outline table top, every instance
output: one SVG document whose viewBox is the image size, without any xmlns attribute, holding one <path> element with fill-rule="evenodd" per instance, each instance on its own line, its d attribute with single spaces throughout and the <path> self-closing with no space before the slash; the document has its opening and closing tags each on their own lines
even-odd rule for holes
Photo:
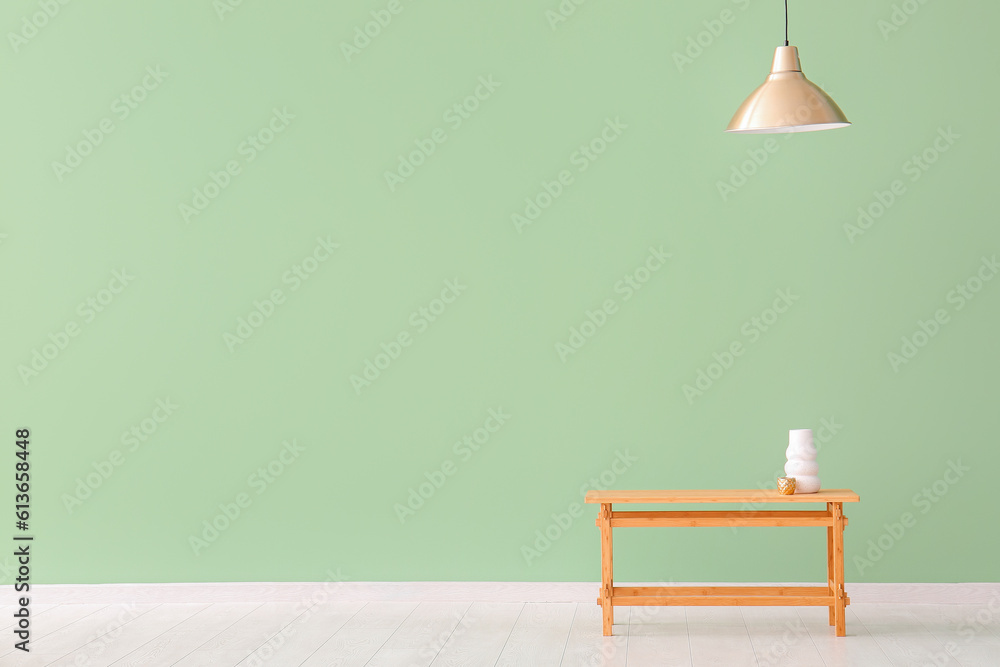
<svg viewBox="0 0 1000 667">
<path fill-rule="evenodd" d="M 839 502 L 860 502 L 859 495 L 848 489 L 822 489 L 816 493 L 804 494 L 782 495 L 775 489 L 749 489 L 745 490 L 589 490 L 585 497 L 585 503 L 816 503 Z"/>
</svg>

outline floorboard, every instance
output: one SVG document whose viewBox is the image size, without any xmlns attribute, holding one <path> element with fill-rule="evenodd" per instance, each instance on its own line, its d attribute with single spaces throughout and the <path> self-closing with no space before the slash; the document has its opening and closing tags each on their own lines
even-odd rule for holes
<svg viewBox="0 0 1000 667">
<path fill-rule="evenodd" d="M 122 604 L 107 606 L 87 614 L 85 610 L 79 610 L 79 618 L 70 623 L 62 624 L 59 628 L 39 637 L 32 635 L 32 652 L 54 654 L 61 657 L 80 649 L 95 640 L 103 638 L 107 640 L 121 632 L 125 626 L 162 605 L 156 604 Z M 73 607 L 91 607 L 91 605 L 67 605 L 71 613 L 75 611 Z"/>
<path fill-rule="evenodd" d="M 190 653 L 173 664 L 179 667 L 214 667 L 222 665 L 236 665 L 306 610 L 300 603 L 263 603 L 215 636 L 197 647 Z"/>
<path fill-rule="evenodd" d="M 385 642 L 368 663 L 369 667 L 388 667 L 398 665 L 406 665 L 410 667 L 428 667 L 452 635 L 472 604 L 467 602 L 421 602 Z"/>
<path fill-rule="evenodd" d="M 0 633 L 6 634 L 15 624 L 17 619 L 12 616 L 16 609 L 14 605 L 4 605 L 0 607 Z M 33 626 L 36 618 L 58 606 L 54 604 L 30 604 L 29 611 Z"/>
<path fill-rule="evenodd" d="M 576 603 L 527 603 L 522 610 L 496 662 L 496 667 L 549 667 L 559 664 L 566 646 L 576 609 Z"/>
<path fill-rule="evenodd" d="M 627 607 L 618 607 L 615 611 L 615 623 L 612 637 L 602 637 L 602 608 L 596 604 L 578 603 L 561 664 L 567 667 L 625 667 L 628 638 L 628 623 L 631 609 Z"/>
<path fill-rule="evenodd" d="M 834 628 L 829 625 L 827 607 L 809 607 L 797 608 L 796 611 L 807 630 L 813 643 L 822 657 L 826 667 L 891 667 L 891 662 L 854 613 L 853 609 L 857 606 L 852 604 L 847 608 L 846 625 L 847 636 L 840 638 L 835 636 Z M 881 605 L 871 605 L 877 607 Z"/>
<path fill-rule="evenodd" d="M 740 608 L 703 606 L 705 607 L 686 607 L 688 634 L 690 643 L 692 662 L 700 667 L 758 667 L 752 642 Z"/>
<path fill-rule="evenodd" d="M 256 603 L 219 603 L 213 604 L 199 614 L 192 616 L 135 649 L 112 664 L 115 667 L 160 667 L 166 665 L 172 665 L 186 656 L 195 648 L 202 645 L 218 636 L 231 626 L 262 605 Z"/>
<path fill-rule="evenodd" d="M 746 607 L 741 609 L 746 624 L 757 663 L 759 667 L 826 667 L 823 658 L 814 643 L 807 628 L 794 607 Z M 829 632 L 833 635 L 834 629 L 830 628 Z M 824 607 L 823 614 L 827 613 Z"/>
<path fill-rule="evenodd" d="M 893 665 L 929 664 L 938 667 L 961 667 L 961 664 L 943 642 L 928 631 L 917 615 L 925 613 L 919 610 L 915 613 L 912 605 L 885 604 L 881 605 L 852 605 L 856 617 L 873 638 Z"/>
<path fill-rule="evenodd" d="M 409 598 L 404 601 L 256 602 L 187 602 L 41 605 L 33 611 L 31 654 L 13 649 L 13 640 L 0 647 L 2 667 L 185 667 L 556 667 L 643 667 L 663 665 L 683 667 L 883 667 L 923 665 L 946 667 L 997 667 L 1000 662 L 1000 604 L 934 604 L 856 603 L 847 608 L 847 637 L 836 638 L 825 607 L 617 607 L 613 637 L 603 637 L 601 608 L 592 602 L 524 602 L 427 599 L 423 602 Z M 7 634 L 11 638 L 13 606 L 0 607 Z"/>
<path fill-rule="evenodd" d="M 458 623 L 444 645 L 431 662 L 431 667 L 493 667 L 502 651 L 523 608 L 524 603 L 504 603 L 474 602 Z"/>
<path fill-rule="evenodd" d="M 31 651 L 38 651 L 38 642 L 42 639 L 108 607 L 106 604 L 78 604 L 76 605 L 61 605 L 32 620 L 31 631 Z M 13 648 L 13 643 L 4 642 L 0 647 L 0 664 L 6 665 L 10 655 L 14 653 L 24 653 Z M 70 643 L 68 651 L 80 646 L 82 644 Z M 10 637 L 12 623 L 4 634 Z M 88 624 L 92 622 L 88 618 Z"/>
<path fill-rule="evenodd" d="M 643 667 L 649 665 L 668 665 L 680 667 L 693 665 L 687 627 L 686 610 L 682 607 L 652 607 L 633 607 L 629 619 L 628 632 L 627 667 Z"/>
<path fill-rule="evenodd" d="M 77 667 L 81 665 L 103 664 L 110 665 L 136 649 L 203 611 L 211 605 L 201 603 L 160 605 L 138 617 L 128 619 L 119 626 L 88 643 L 68 653 L 60 659 L 50 663 L 52 667 Z"/>
<path fill-rule="evenodd" d="M 369 602 L 360 610 L 302 663 L 302 667 L 325 667 L 333 664 L 339 667 L 364 667 L 419 604 L 412 602 Z"/>
</svg>

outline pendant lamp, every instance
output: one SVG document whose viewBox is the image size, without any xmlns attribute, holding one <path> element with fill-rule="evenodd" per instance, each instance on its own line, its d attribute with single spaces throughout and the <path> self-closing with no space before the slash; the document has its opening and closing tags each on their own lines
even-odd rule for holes
<svg viewBox="0 0 1000 667">
<path fill-rule="evenodd" d="M 845 127 L 851 124 L 837 104 L 819 87 L 808 80 L 802 72 L 797 48 L 789 45 L 787 0 L 785 0 L 785 44 L 776 48 L 770 74 L 762 85 L 750 94 L 734 115 L 725 132 L 733 133 L 774 133 L 823 130 Z"/>
</svg>

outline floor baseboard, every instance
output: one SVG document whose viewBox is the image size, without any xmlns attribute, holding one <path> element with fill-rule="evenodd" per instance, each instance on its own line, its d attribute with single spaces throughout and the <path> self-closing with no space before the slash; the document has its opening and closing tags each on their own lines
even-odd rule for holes
<svg viewBox="0 0 1000 667">
<path fill-rule="evenodd" d="M 259 583 L 255 582 L 203 583 L 105 584 L 61 584 L 33 585 L 33 601 L 38 604 L 110 603 L 178 603 L 199 602 L 280 601 L 295 602 L 307 600 L 412 601 L 573 602 L 595 602 L 598 592 L 598 582 L 309 582 L 302 583 L 284 582 Z M 853 603 L 966 604 L 983 604 L 1000 599 L 1000 583 L 848 583 L 846 589 Z M 630 584 L 633 585 L 714 585 L 705 583 L 663 584 Z M 752 585 L 797 585 L 791 584 L 756 582 Z"/>
</svg>

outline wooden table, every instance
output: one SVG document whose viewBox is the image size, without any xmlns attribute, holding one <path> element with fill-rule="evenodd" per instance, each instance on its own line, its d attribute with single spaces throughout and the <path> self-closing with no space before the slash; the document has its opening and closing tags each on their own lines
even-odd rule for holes
<svg viewBox="0 0 1000 667">
<path fill-rule="evenodd" d="M 843 512 L 843 502 L 859 502 L 859 495 L 845 489 L 825 489 L 813 494 L 780 495 L 776 490 L 622 490 L 588 491 L 584 502 L 601 504 L 597 524 L 601 531 L 602 557 L 602 583 L 598 600 L 603 612 L 603 635 L 612 636 L 614 606 L 645 605 L 817 606 L 829 606 L 829 624 L 836 627 L 836 636 L 845 636 L 845 608 L 850 602 L 844 590 L 843 530 L 848 521 Z M 659 527 L 824 526 L 827 530 L 827 586 L 710 586 L 616 587 L 613 583 L 612 548 L 612 529 L 616 527 Z M 661 504 L 666 503 L 743 503 L 756 507 L 764 503 L 783 504 L 826 503 L 826 511 L 791 510 L 673 511 L 613 511 L 613 503 Z"/>
</svg>

